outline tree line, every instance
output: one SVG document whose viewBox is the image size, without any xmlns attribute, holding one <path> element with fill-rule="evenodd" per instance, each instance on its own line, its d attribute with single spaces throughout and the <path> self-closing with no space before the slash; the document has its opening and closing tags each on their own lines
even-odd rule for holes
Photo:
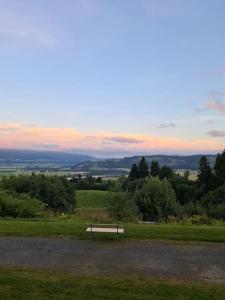
<svg viewBox="0 0 225 300">
<path fill-rule="evenodd" d="M 75 196 L 75 191 L 74 187 L 66 178 L 58 176 L 49 176 L 34 174 L 30 175 L 21 175 L 17 176 L 3 177 L 0 186 L 0 216 L 5 217 L 5 216 L 20 217 L 33 217 L 39 215 L 41 211 L 49 211 L 55 213 L 68 212 L 72 212 L 76 205 Z"/>
<path fill-rule="evenodd" d="M 160 166 L 156 160 L 153 160 L 149 166 L 144 156 L 140 159 L 139 164 L 133 164 L 127 178 L 120 178 L 117 189 L 120 191 L 121 202 L 118 196 L 112 199 L 109 210 L 111 214 L 119 219 L 128 218 L 134 218 L 139 216 L 144 220 L 152 220 L 167 219 L 173 217 L 179 218 L 190 217 L 196 215 L 201 215 L 217 219 L 225 219 L 225 151 L 217 155 L 215 165 L 211 167 L 206 156 L 202 156 L 199 163 L 199 169 L 196 181 L 190 180 L 189 171 L 187 171 L 182 175 L 175 173 L 169 166 Z M 124 211 L 124 205 L 126 208 Z"/>
</svg>

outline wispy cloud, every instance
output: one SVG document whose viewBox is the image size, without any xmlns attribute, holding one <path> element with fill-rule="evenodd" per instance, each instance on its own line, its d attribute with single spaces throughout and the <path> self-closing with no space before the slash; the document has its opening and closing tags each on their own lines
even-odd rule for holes
<svg viewBox="0 0 225 300">
<path fill-rule="evenodd" d="M 224 114 L 225 112 L 225 103 L 224 103 L 219 100 L 211 100 L 213 101 L 209 101 L 206 105 L 206 107 L 210 110 L 216 111 Z"/>
<path fill-rule="evenodd" d="M 225 137 L 225 131 L 211 130 L 213 131 L 209 131 L 208 134 L 208 136 L 212 137 L 216 137 L 223 138 Z"/>
<path fill-rule="evenodd" d="M 56 151 L 56 150 L 60 149 L 60 146 L 56 144 L 46 144 L 48 143 L 44 144 L 38 144 L 34 143 L 30 146 L 32 146 L 32 148 L 39 150 L 52 150 Z"/>
<path fill-rule="evenodd" d="M 110 153 L 177 153 L 196 153 L 204 151 L 204 150 L 217 152 L 223 149 L 217 140 L 208 138 L 202 139 L 193 138 L 193 139 L 161 137 L 152 135 L 134 134 L 105 132 L 87 133 L 80 132 L 72 128 L 47 128 L 38 126 L 34 127 L 21 124 L 10 124 L 0 123 L 0 138 L 1 142 L 0 147 L 5 148 L 33 149 L 71 151 L 71 149 L 79 151 L 79 149 L 85 149 L 82 151 L 89 153 L 104 153 L 110 155 Z"/>
<path fill-rule="evenodd" d="M 195 110 L 196 112 L 213 111 L 218 112 L 224 114 L 225 114 L 225 104 L 224 102 L 225 94 L 224 92 L 214 91 L 216 92 L 211 92 L 207 100 L 203 106 Z"/>
<path fill-rule="evenodd" d="M 117 136 L 113 137 L 105 138 L 105 140 L 115 143 L 122 144 L 139 144 L 144 142 L 143 140 L 135 138 L 131 138 L 122 136 Z"/>
<path fill-rule="evenodd" d="M 2 134 L 11 133 L 9 132 L 15 133 L 15 132 L 20 130 L 21 129 L 21 125 L 20 124 L 10 123 L 2 123 L 0 126 L 0 135 Z"/>
<path fill-rule="evenodd" d="M 164 129 L 168 128 L 175 127 L 175 124 L 171 122 L 172 123 L 165 123 L 161 124 L 156 128 L 160 129 Z"/>
</svg>

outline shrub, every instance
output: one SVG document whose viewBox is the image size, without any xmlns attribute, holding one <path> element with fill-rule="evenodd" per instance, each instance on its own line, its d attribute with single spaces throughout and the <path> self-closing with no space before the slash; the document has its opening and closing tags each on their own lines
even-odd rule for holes
<svg viewBox="0 0 225 300">
<path fill-rule="evenodd" d="M 214 190 L 209 192 L 203 197 L 202 197 L 201 201 L 202 205 L 206 207 L 211 209 L 212 207 L 216 207 L 221 205 L 225 205 L 225 184 L 222 186 L 221 186 Z"/>
<path fill-rule="evenodd" d="M 3 179 L 2 184 L 3 188 L 9 190 L 14 191 L 19 194 L 28 194 L 31 198 L 35 198 L 46 204 L 47 207 L 55 213 L 58 212 L 68 212 L 72 211 L 75 207 L 75 192 L 74 188 L 71 183 L 66 180 L 65 178 L 57 176 L 51 176 L 37 175 L 33 174 L 30 176 L 21 175 L 19 176 L 12 176 Z"/>
<path fill-rule="evenodd" d="M 127 193 L 123 192 L 118 192 L 120 193 L 115 193 L 110 196 L 108 211 L 110 216 L 111 217 L 116 220 L 121 221 L 136 221 L 137 219 L 137 208 L 134 202 L 129 198 Z"/>
<path fill-rule="evenodd" d="M 14 195 L 9 193 L 5 191 L 0 191 L 0 216 L 3 217 L 15 217 L 13 218 L 22 217 L 26 218 L 29 217 L 33 217 L 37 216 L 40 212 L 42 208 L 42 206 L 40 202 L 36 199 L 32 198 L 28 195 L 24 194 L 18 195 Z"/>
<path fill-rule="evenodd" d="M 225 220 L 225 204 L 222 204 L 215 207 L 212 207 L 208 208 L 207 215 L 212 218 L 217 219 L 221 219 Z"/>
<path fill-rule="evenodd" d="M 208 217 L 209 216 L 203 215 L 201 216 L 193 216 L 191 220 L 191 223 L 194 225 L 201 225 L 205 224 L 207 225 L 211 225 L 213 224 L 213 220 Z"/>
<path fill-rule="evenodd" d="M 153 178 L 148 178 L 141 189 L 136 191 L 134 196 L 134 200 L 138 208 L 144 219 L 152 220 L 165 219 L 172 215 L 177 215 L 180 211 L 180 207 L 176 200 L 175 194 L 169 182 L 165 179 L 161 181 L 158 177 L 151 177 Z"/>
<path fill-rule="evenodd" d="M 177 201 L 182 205 L 188 204 L 190 202 L 194 200 L 195 196 L 195 186 L 193 182 L 186 180 L 182 177 L 174 176 L 170 181 L 171 184 L 175 192 Z"/>
<path fill-rule="evenodd" d="M 192 202 L 191 202 L 187 204 L 186 204 L 182 207 L 183 211 L 183 215 L 190 217 L 196 215 L 204 215 L 206 213 L 206 209 L 199 204 L 196 204 Z"/>
</svg>

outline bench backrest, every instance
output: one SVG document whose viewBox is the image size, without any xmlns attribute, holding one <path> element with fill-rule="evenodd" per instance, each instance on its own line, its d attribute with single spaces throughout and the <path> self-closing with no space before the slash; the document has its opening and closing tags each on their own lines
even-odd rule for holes
<svg viewBox="0 0 225 300">
<path fill-rule="evenodd" d="M 116 224 L 90 224 L 89 227 L 98 228 L 116 228 L 114 229 L 120 228 L 124 228 L 120 225 Z"/>
</svg>

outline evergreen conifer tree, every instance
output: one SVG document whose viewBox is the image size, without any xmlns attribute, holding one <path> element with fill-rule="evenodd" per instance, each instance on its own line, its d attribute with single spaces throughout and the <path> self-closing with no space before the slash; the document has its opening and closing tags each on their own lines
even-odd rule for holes
<svg viewBox="0 0 225 300">
<path fill-rule="evenodd" d="M 213 174 L 207 158 L 206 156 L 202 156 L 200 160 L 199 167 L 198 179 L 198 183 L 202 186 L 203 186 L 205 192 L 209 191 L 212 187 L 213 179 Z"/>
<path fill-rule="evenodd" d="M 133 180 L 138 179 L 139 175 L 138 177 L 138 168 L 136 163 L 132 165 L 128 178 L 128 180 L 132 181 Z"/>
<path fill-rule="evenodd" d="M 150 173 L 153 177 L 159 176 L 160 170 L 160 168 L 157 160 L 154 160 L 151 162 Z"/>
<path fill-rule="evenodd" d="M 218 154 L 216 158 L 216 160 L 214 168 L 215 173 L 216 181 L 217 186 L 223 185 L 225 182 L 225 149 L 222 154 Z"/>
<path fill-rule="evenodd" d="M 138 174 L 139 178 L 144 178 L 148 176 L 149 174 L 149 167 L 147 162 L 145 158 L 146 157 L 142 157 L 139 163 L 138 168 Z"/>
</svg>

